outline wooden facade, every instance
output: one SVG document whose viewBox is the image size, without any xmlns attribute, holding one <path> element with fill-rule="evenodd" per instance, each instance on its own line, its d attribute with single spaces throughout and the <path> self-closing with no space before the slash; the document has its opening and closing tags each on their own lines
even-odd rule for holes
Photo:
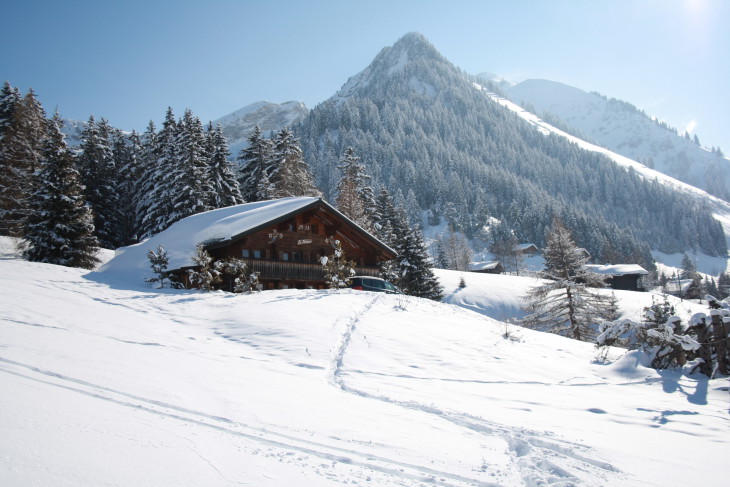
<svg viewBox="0 0 730 487">
<path fill-rule="evenodd" d="M 325 287 L 324 273 L 321 258 L 332 254 L 332 246 L 326 241 L 329 236 L 340 240 L 346 259 L 355 261 L 357 274 L 376 276 L 379 270 L 378 263 L 396 258 L 395 252 L 319 198 L 314 202 L 273 220 L 263 222 L 224 241 L 203 243 L 213 259 L 238 258 L 245 260 L 249 272 L 258 272 L 262 289 L 309 288 L 321 289 Z M 233 286 L 225 281 L 222 287 L 225 291 Z"/>
</svg>

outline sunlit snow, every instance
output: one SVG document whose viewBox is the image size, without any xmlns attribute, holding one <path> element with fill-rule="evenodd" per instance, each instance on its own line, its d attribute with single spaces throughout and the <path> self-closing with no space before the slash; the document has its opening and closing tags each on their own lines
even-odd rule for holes
<svg viewBox="0 0 730 487">
<path fill-rule="evenodd" d="M 0 297 L 0 485 L 126 485 L 384 486 L 557 485 L 725 485 L 725 462 L 730 449 L 727 381 L 644 368 L 638 355 L 612 350 L 609 362 L 599 362 L 593 345 L 516 327 L 490 318 L 490 313 L 510 314 L 532 279 L 465 273 L 466 288 L 458 288 L 459 272 L 438 271 L 451 305 L 408 297 L 353 291 L 267 291 L 250 295 L 153 289 L 143 282 L 132 284 L 110 270 L 101 273 L 26 262 L 17 258 L 8 239 L 3 239 L 0 260 L 3 276 Z M 651 302 L 649 293 L 619 294 L 625 314 Z M 687 314 L 707 310 L 705 305 L 684 301 Z"/>
</svg>

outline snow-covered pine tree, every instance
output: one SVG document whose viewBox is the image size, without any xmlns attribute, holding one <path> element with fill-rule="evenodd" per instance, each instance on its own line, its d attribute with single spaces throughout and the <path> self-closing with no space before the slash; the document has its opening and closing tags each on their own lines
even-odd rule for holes
<svg viewBox="0 0 730 487">
<path fill-rule="evenodd" d="M 199 118 L 193 115 L 191 109 L 186 109 L 182 118 L 177 124 L 176 143 L 176 164 L 173 171 L 169 196 L 172 208 L 172 212 L 167 223 L 169 225 L 183 218 L 212 209 L 211 204 L 213 188 L 210 180 L 209 167 L 209 160 L 207 156 L 204 130 Z"/>
<path fill-rule="evenodd" d="M 128 245 L 138 241 L 138 231 L 136 223 L 136 208 L 138 200 L 139 188 L 143 173 L 142 160 L 143 147 L 138 133 L 134 131 L 127 137 L 119 129 L 114 129 L 112 135 L 112 148 L 118 172 L 117 176 L 118 182 L 118 195 L 120 211 L 120 222 L 119 227 L 121 231 L 122 245 Z"/>
<path fill-rule="evenodd" d="M 228 158 L 230 154 L 227 143 L 223 135 L 220 122 L 214 130 L 211 122 L 206 134 L 209 163 L 209 178 L 212 189 L 211 194 L 211 200 L 209 204 L 212 208 L 221 208 L 240 204 L 244 201 L 240 191 L 234 168 Z"/>
<path fill-rule="evenodd" d="M 141 240 L 153 235 L 153 210 L 155 206 L 154 196 L 156 189 L 163 179 L 157 165 L 158 158 L 157 153 L 158 149 L 157 132 L 154 124 L 151 120 L 141 138 L 140 180 L 135 184 L 135 226 L 138 238 Z"/>
<path fill-rule="evenodd" d="M 259 272 L 253 272 L 249 273 L 246 263 L 243 259 L 235 258 L 229 258 L 224 260 L 215 262 L 214 267 L 230 278 L 232 286 L 231 290 L 235 293 L 250 293 L 256 291 L 259 281 Z"/>
<path fill-rule="evenodd" d="M 586 266 L 588 259 L 584 252 L 576 246 L 569 231 L 562 222 L 555 220 L 547 238 L 547 246 L 544 251 L 545 269 L 540 273 L 544 281 L 529 290 L 525 300 L 525 309 L 528 314 L 522 321 L 523 326 L 571 337 L 578 340 L 589 341 L 595 337 L 597 324 L 611 318 L 611 299 L 588 288 L 604 286 L 605 277 L 588 270 Z"/>
<path fill-rule="evenodd" d="M 355 262 L 347 259 L 339 240 L 333 237 L 329 237 L 325 240 L 331 247 L 332 251 L 331 254 L 321 257 L 321 263 L 324 269 L 325 277 L 325 282 L 328 288 L 333 288 L 337 289 L 349 286 L 351 282 L 349 278 L 356 275 L 355 270 Z"/>
<path fill-rule="evenodd" d="M 215 266 L 212 258 L 203 245 L 196 246 L 196 252 L 192 259 L 196 266 L 197 270 L 192 269 L 188 270 L 190 281 L 194 286 L 206 292 L 214 290 L 221 282 L 221 271 L 219 267 Z"/>
<path fill-rule="evenodd" d="M 406 294 L 430 299 L 438 301 L 443 297 L 443 290 L 433 272 L 433 267 L 429 259 L 420 229 L 409 226 L 404 211 L 399 211 L 394 226 L 395 233 L 398 239 L 394 247 L 398 254 L 397 260 L 399 271 L 399 276 L 395 284 Z"/>
<path fill-rule="evenodd" d="M 338 194 L 335 201 L 337 207 L 343 214 L 371 233 L 374 228 L 372 216 L 375 212 L 375 200 L 372 187 L 370 185 L 370 177 L 365 172 L 365 168 L 360 162 L 353 149 L 349 146 L 345 151 L 338 167 L 341 177 L 337 187 Z"/>
<path fill-rule="evenodd" d="M 41 168 L 35 175 L 37 190 L 30 196 L 29 203 L 30 212 L 25 220 L 24 239 L 27 246 L 25 254 L 29 260 L 34 261 L 90 269 L 97 264 L 98 241 L 94 235 L 93 219 L 90 208 L 86 205 L 79 174 L 76 168 L 74 159 L 67 147 L 61 129 L 61 118 L 57 112 L 47 124 L 47 132 L 41 153 Z"/>
<path fill-rule="evenodd" d="M 156 136 L 155 150 L 152 154 L 155 159 L 152 163 L 153 174 L 151 179 L 150 192 L 147 196 L 148 200 L 147 213 L 144 217 L 145 235 L 153 235 L 167 228 L 173 221 L 173 204 L 176 176 L 180 174 L 177 170 L 178 160 L 177 146 L 178 128 L 172 108 L 168 107 L 162 127 Z"/>
<path fill-rule="evenodd" d="M 314 196 L 320 196 L 321 192 L 315 186 L 313 177 L 304 159 L 298 140 L 288 128 L 284 126 L 275 136 L 273 141 L 274 151 L 274 169 L 266 172 L 275 189 L 275 197 Z"/>
<path fill-rule="evenodd" d="M 264 172 L 270 180 L 272 175 L 269 171 L 272 165 L 273 155 L 273 144 L 271 140 L 263 136 L 260 128 L 257 124 L 248 139 L 248 146 L 241 151 L 237 159 L 239 164 L 239 173 L 238 177 L 240 190 L 245 202 L 259 201 L 257 195 L 259 191 L 259 182 Z"/>
<path fill-rule="evenodd" d="M 169 264 L 169 260 L 166 249 L 162 245 L 158 245 L 156 250 L 149 249 L 147 255 L 150 262 L 151 268 L 156 277 L 146 279 L 146 281 L 151 283 L 158 282 L 159 284 L 159 288 L 164 288 L 169 282 L 169 274 L 167 270 Z"/>
<path fill-rule="evenodd" d="M 413 228 L 409 223 L 404 211 L 396 208 L 386 188 L 381 188 L 376 204 L 375 222 L 379 237 L 397 252 L 398 256 L 395 260 L 381 265 L 381 276 L 397 286 L 406 294 L 436 300 L 440 300 L 443 296 L 443 291 L 435 276 L 419 227 Z"/>
<path fill-rule="evenodd" d="M 105 119 L 101 119 L 98 123 L 92 114 L 81 135 L 80 153 L 78 157 L 78 165 L 84 187 L 87 204 L 91 207 L 94 217 L 94 224 L 97 237 L 101 246 L 105 248 L 113 249 L 126 243 L 119 224 L 123 219 L 121 212 L 117 182 L 118 173 L 111 142 L 111 127 Z"/>
<path fill-rule="evenodd" d="M 2 137 L 0 141 L 0 234 L 15 236 L 22 236 L 23 221 L 28 215 L 28 198 L 34 191 L 33 184 L 35 180 L 32 176 L 38 168 L 47 127 L 45 113 L 32 88 L 21 100 L 16 89 L 5 87 L 3 91 L 4 117 L 9 117 L 3 122 Z"/>
<path fill-rule="evenodd" d="M 15 180 L 15 169 L 10 155 L 9 144 L 11 128 L 16 110 L 21 100 L 21 96 L 19 90 L 6 81 L 0 93 L 0 235 L 17 235 L 20 231 L 20 226 L 12 221 L 16 218 L 12 214 L 21 195 Z"/>
<path fill-rule="evenodd" d="M 391 197 L 387 189 L 382 185 L 376 199 L 375 210 L 373 217 L 375 232 L 379 239 L 394 249 L 397 238 L 392 223 L 396 217 L 396 211 Z M 396 284 L 400 276 L 397 258 L 396 260 L 386 261 L 379 264 L 381 277 L 386 280 Z"/>
</svg>

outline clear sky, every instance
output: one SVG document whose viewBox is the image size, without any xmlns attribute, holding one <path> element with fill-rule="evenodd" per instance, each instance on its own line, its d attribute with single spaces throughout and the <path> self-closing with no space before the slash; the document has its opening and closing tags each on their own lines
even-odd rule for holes
<svg viewBox="0 0 730 487">
<path fill-rule="evenodd" d="M 143 0 L 0 0 L 3 24 L 0 34 L 0 78 L 25 91 L 32 86 L 49 113 L 57 108 L 64 117 L 85 120 L 91 115 L 107 118 L 116 128 L 143 130 L 149 120 L 161 121 L 168 105 L 179 115 L 188 107 L 206 123 L 261 99 L 279 103 L 296 99 L 312 107 L 334 94 L 349 78 L 365 68 L 382 48 L 391 45 L 408 32 L 419 31 L 449 60 L 468 73 L 492 72 L 517 82 L 529 78 L 548 78 L 629 102 L 679 129 L 698 135 L 703 145 L 721 147 L 727 156 L 730 152 L 730 0 L 438 0 Z"/>
</svg>

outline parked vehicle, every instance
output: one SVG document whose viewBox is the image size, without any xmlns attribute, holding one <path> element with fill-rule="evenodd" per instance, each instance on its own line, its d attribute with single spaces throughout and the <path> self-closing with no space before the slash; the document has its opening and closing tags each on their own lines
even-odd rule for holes
<svg viewBox="0 0 730 487">
<path fill-rule="evenodd" d="M 377 292 L 383 292 L 393 294 L 400 294 L 401 292 L 396 286 L 380 278 L 365 276 L 356 276 L 350 278 L 351 283 L 350 288 L 357 290 L 361 290 Z"/>
</svg>

